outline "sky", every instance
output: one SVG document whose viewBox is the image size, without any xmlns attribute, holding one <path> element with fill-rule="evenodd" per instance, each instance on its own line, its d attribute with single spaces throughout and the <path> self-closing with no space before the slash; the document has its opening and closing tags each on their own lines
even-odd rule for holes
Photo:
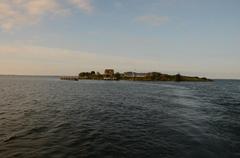
<svg viewBox="0 0 240 158">
<path fill-rule="evenodd" d="M 0 74 L 29 75 L 76 75 L 82 71 L 88 71 L 95 70 L 101 72 L 106 68 L 112 68 L 120 72 L 129 71 L 148 72 L 155 71 L 172 74 L 180 73 L 186 75 L 214 78 L 223 78 L 240 79 L 240 0 L 0 0 Z"/>
</svg>

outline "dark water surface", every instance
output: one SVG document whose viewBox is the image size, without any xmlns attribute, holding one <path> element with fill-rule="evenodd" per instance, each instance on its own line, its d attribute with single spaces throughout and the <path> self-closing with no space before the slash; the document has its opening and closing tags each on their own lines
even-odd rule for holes
<svg viewBox="0 0 240 158">
<path fill-rule="evenodd" d="M 186 158 L 234 158 L 240 157 L 240 81 L 228 80 L 218 80 L 214 82 L 206 83 L 190 83 L 156 82 L 98 81 L 62 81 L 57 78 L 45 77 L 8 77 L 0 76 L 0 158 L 17 157 L 22 158 L 69 157 L 137 157 Z"/>
</svg>

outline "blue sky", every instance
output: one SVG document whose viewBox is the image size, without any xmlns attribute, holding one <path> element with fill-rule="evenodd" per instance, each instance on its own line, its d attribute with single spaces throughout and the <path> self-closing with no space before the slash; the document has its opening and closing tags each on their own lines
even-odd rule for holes
<svg viewBox="0 0 240 158">
<path fill-rule="evenodd" d="M 110 67 L 122 72 L 132 70 L 141 71 L 158 71 L 171 74 L 180 73 L 188 75 L 194 75 L 205 76 L 213 78 L 240 78 L 240 8 L 240 0 L 234 0 L 119 0 L 10 0 L 2 0 L 0 3 L 0 74 L 28 74 L 39 75 L 43 74 L 50 75 L 71 75 L 76 74 L 81 71 L 89 71 L 93 69 L 102 72 L 104 68 Z"/>
</svg>

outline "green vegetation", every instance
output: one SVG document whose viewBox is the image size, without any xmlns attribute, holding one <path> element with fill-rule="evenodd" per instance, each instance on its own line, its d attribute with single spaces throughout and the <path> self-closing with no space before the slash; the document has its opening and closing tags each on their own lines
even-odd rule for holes
<svg viewBox="0 0 240 158">
<path fill-rule="evenodd" d="M 142 73 L 129 72 L 127 73 L 121 73 L 117 72 L 116 74 L 115 72 L 111 80 L 122 80 L 141 81 L 174 81 L 178 82 L 183 81 L 202 81 L 200 82 L 208 81 L 212 81 L 212 80 L 205 78 L 185 76 L 179 74 L 173 75 L 163 74 L 158 72 Z M 90 71 L 92 72 L 83 72 L 79 73 L 79 79 L 98 80 L 104 80 L 106 76 L 105 74 L 102 74 L 98 72 L 97 73 L 94 71 Z M 109 78 L 108 79 L 109 81 Z"/>
<path fill-rule="evenodd" d="M 122 75 L 118 72 L 114 74 L 115 79 L 118 80 L 122 79 Z"/>
<path fill-rule="evenodd" d="M 83 79 L 96 80 L 103 80 L 104 78 L 104 76 L 98 72 L 96 74 L 95 71 L 90 71 L 92 72 L 83 72 L 79 73 L 79 79 Z"/>
</svg>

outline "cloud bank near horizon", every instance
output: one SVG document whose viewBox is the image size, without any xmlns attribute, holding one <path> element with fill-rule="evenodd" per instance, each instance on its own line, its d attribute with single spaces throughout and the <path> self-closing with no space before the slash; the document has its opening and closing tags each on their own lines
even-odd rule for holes
<svg viewBox="0 0 240 158">
<path fill-rule="evenodd" d="M 20 46 L 0 45 L 0 74 L 19 74 L 19 75 L 23 72 L 28 75 L 34 74 L 35 75 L 54 75 L 52 74 L 61 75 L 75 75 L 81 71 L 89 71 L 94 70 L 102 72 L 106 68 L 113 68 L 119 71 L 129 70 L 133 70 L 133 68 L 144 68 L 144 65 L 159 65 L 158 62 L 150 60 L 134 59 L 127 58 L 119 56 L 101 55 L 93 53 L 77 51 L 55 48 L 49 48 L 34 46 Z M 8 66 L 8 69 L 3 68 Z"/>
<path fill-rule="evenodd" d="M 10 31 L 15 28 L 27 25 L 33 25 L 39 23 L 44 15 L 49 14 L 54 16 L 56 15 L 60 15 L 65 16 L 71 14 L 71 9 L 68 9 L 74 7 L 79 9 L 83 12 L 87 14 L 93 12 L 94 8 L 91 2 L 91 0 L 61 0 L 63 1 L 55 0 L 1 0 L 0 3 L 0 28 L 5 31 Z"/>
<path fill-rule="evenodd" d="M 172 74 L 181 73 L 188 75 L 217 78 L 220 76 L 224 76 L 221 71 L 217 71 L 213 68 L 208 67 L 208 71 L 204 70 L 203 67 L 193 66 L 189 67 L 189 65 L 182 63 L 177 60 L 168 61 L 156 59 L 149 59 L 131 58 L 129 57 L 98 54 L 90 52 L 75 51 L 71 50 L 56 48 L 50 48 L 28 45 L 30 46 L 14 45 L 0 45 L 0 74 L 32 75 L 76 75 L 82 71 L 89 71 L 93 70 L 101 72 L 106 68 L 113 68 L 117 71 L 123 72 L 128 71 L 148 72 L 155 71 Z M 229 78 L 237 78 L 240 72 L 235 71 L 233 72 L 228 72 Z M 229 69 L 229 67 L 224 67 L 220 70 Z M 226 70 L 225 75 L 228 74 Z"/>
</svg>

